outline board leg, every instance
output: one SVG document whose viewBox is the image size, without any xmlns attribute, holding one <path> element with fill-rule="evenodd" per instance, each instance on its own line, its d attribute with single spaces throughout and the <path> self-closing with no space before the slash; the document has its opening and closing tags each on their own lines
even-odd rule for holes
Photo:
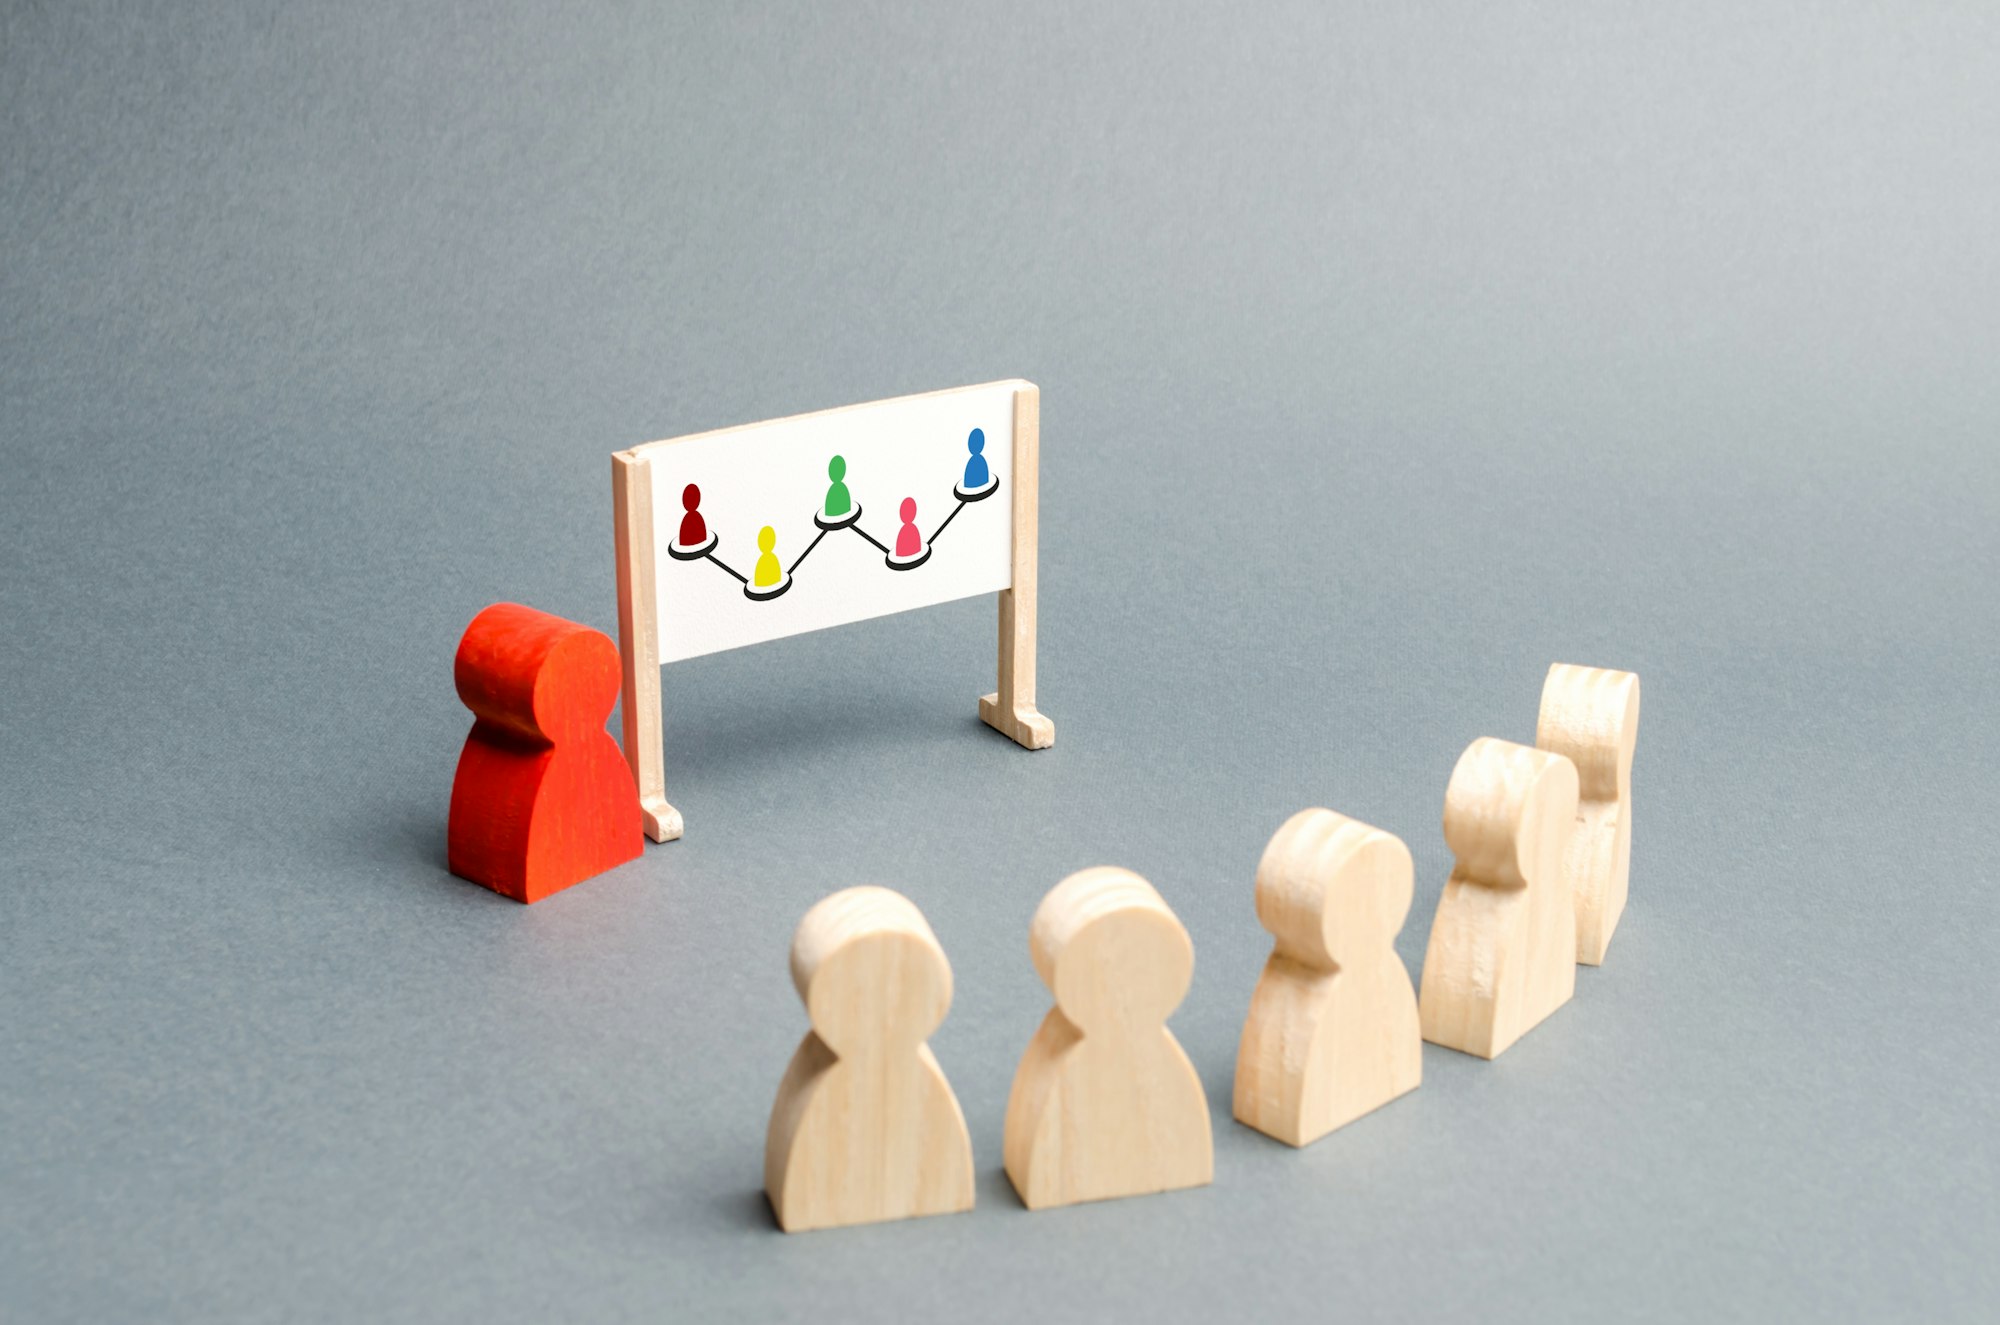
<svg viewBox="0 0 2000 1325">
<path fill-rule="evenodd" d="M 1032 606 L 1024 626 L 1016 591 L 1009 590 L 999 593 L 999 632 L 1000 636 L 999 689 L 980 698 L 979 715 L 983 722 L 1028 749 L 1050 748 L 1055 740 L 1053 722 L 1034 707 L 1034 632 Z"/>
<path fill-rule="evenodd" d="M 1035 685 L 1038 530 L 1039 390 L 1030 385 L 1016 391 L 1014 404 L 1012 569 L 1010 587 L 998 594 L 998 689 L 980 699 L 980 719 L 1027 749 L 1043 749 L 1054 745 L 1054 723 L 1036 709 Z"/>
<path fill-rule="evenodd" d="M 683 817 L 665 798 L 653 513 L 648 460 L 623 452 L 612 457 L 619 637 L 622 689 L 622 748 L 637 785 L 645 834 L 658 843 L 682 837 Z"/>
</svg>

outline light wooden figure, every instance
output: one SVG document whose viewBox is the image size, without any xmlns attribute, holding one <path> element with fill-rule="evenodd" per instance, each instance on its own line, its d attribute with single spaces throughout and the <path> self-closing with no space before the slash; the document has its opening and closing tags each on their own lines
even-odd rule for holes
<svg viewBox="0 0 2000 1325">
<path fill-rule="evenodd" d="M 1030 948 L 1035 966 L 1056 1000 L 1022 1058 L 1010 1094 L 1004 1133 L 1004 1166 L 1023 1202 L 1031 1209 L 1206 1185 L 1213 1177 L 1213 1145 L 1208 1107 L 1200 1079 L 1165 1022 L 1187 993 L 1193 970 L 1193 947 L 1183 926 L 1148 882 L 1124 868 L 1098 867 L 1070 875 L 1045 896 L 1032 922 Z"/>
<path fill-rule="evenodd" d="M 1269 841 L 1256 872 L 1255 894 L 1258 919 L 1277 941 L 1256 988 L 1240 1041 L 1234 1088 L 1234 1115 L 1238 1121 L 1294 1146 L 1302 1146 L 1419 1086 L 1421 1076 L 1421 1032 L 1415 990 L 1394 946 L 1413 897 L 1413 858 L 1400 838 L 1326 809 L 1306 809 L 1292 816 Z"/>
<path fill-rule="evenodd" d="M 787 1232 L 964 1211 L 975 1204 L 970 1138 L 957 1100 L 925 1040 L 942 1022 L 952 997 L 951 968 L 929 926 L 912 902 L 885 887 L 856 887 L 828 896 L 808 911 L 793 937 L 790 970 L 814 1029 L 802 1040 L 780 1085 L 767 1132 L 764 1186 L 777 1219 Z"/>
<path fill-rule="evenodd" d="M 1634 673 L 1558 663 L 1550 667 L 1542 694 L 1536 741 L 1537 748 L 1568 757 L 1578 768 L 1580 792 L 1577 826 L 1563 859 L 1563 872 L 1574 900 L 1577 934 L 1576 961 L 1599 966 L 1627 900 L 1631 849 L 1631 777 L 1640 711 L 1640 681 Z"/>
<path fill-rule="evenodd" d="M 1444 837 L 1457 859 L 1433 920 L 1422 977 L 1420 1007 L 1423 1036 L 1429 1041 L 1491 1060 L 1572 997 L 1575 981 L 1575 911 L 1561 875 L 1562 857 L 1575 826 L 1579 777 L 1566 757 L 1491 738 L 1473 741 L 1458 761 L 1449 783 L 1443 819 Z"/>
</svg>

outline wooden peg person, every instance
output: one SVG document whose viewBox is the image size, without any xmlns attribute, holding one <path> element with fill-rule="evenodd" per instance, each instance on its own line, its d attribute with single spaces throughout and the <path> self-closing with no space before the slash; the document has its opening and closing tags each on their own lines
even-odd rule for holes
<svg viewBox="0 0 2000 1325">
<path fill-rule="evenodd" d="M 1255 990 L 1240 1042 L 1234 1086 L 1234 1115 L 1238 1121 L 1294 1146 L 1302 1146 L 1417 1087 L 1421 1078 L 1421 1031 L 1415 990 L 1394 945 L 1414 896 L 1412 856 L 1400 838 L 1323 808 L 1293 814 L 1271 839 L 1256 870 L 1255 893 L 1258 920 L 1277 940 Z"/>
<path fill-rule="evenodd" d="M 795 934 L 789 959 L 793 979 L 813 1026 L 800 1044 L 778 1089 L 767 1132 L 764 1187 L 779 1224 L 788 1232 L 965 1211 L 975 1204 L 970 1138 L 956 1097 L 925 1040 L 943 1021 L 953 996 L 950 966 L 928 923 L 909 900 L 887 888 L 853 887 L 826 897 L 807 912 Z"/>
<path fill-rule="evenodd" d="M 1578 800 L 1577 768 L 1566 757 L 1491 738 L 1480 738 L 1461 755 L 1449 782 L 1443 821 L 1444 837 L 1457 858 L 1434 917 L 1421 983 L 1420 1010 L 1423 1035 L 1427 1041 L 1492 1059 L 1572 997 L 1575 980 L 1575 911 L 1561 872 L 1563 854 L 1574 830 Z"/>
<path fill-rule="evenodd" d="M 1580 790 L 1577 827 L 1564 856 L 1562 869 L 1574 902 L 1577 931 L 1577 962 L 1600 965 L 1627 900 L 1631 849 L 1631 777 L 1640 711 L 1640 681 L 1634 673 L 1557 663 L 1550 668 L 1542 695 L 1536 741 L 1537 748 L 1568 757 L 1578 768 Z"/>
<path fill-rule="evenodd" d="M 602 632 L 525 606 L 501 602 L 480 611 L 464 632 L 454 661 L 454 679 L 459 696 L 476 717 L 455 771 L 448 818 L 447 857 L 450 871 L 527 904 L 640 856 L 643 843 L 638 795 L 631 771 L 605 724 L 621 687 L 618 647 Z"/>
<path fill-rule="evenodd" d="M 1025 1205 L 1033 1209 L 1206 1185 L 1213 1177 L 1212 1135 L 1207 1103 L 1199 1077 L 1165 1022 L 1188 992 L 1194 955 L 1186 930 L 1148 882 L 1124 868 L 1098 867 L 1068 876 L 1045 897 L 1031 922 L 1030 949 L 1034 964 L 1056 1001 L 1020 1061 L 1009 1099 L 1004 1134 L 1004 1167 Z"/>
</svg>

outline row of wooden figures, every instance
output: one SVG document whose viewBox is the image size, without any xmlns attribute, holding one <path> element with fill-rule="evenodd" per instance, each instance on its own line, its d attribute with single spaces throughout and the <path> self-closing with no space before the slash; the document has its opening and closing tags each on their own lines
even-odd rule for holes
<svg viewBox="0 0 2000 1325">
<path fill-rule="evenodd" d="M 1413 856 L 1400 838 L 1326 809 L 1303 809 L 1269 841 L 1255 874 L 1255 912 L 1276 943 L 1253 994 L 1236 1063 L 1233 1111 L 1239 1122 L 1300 1147 L 1417 1087 L 1423 1039 L 1491 1060 L 1573 996 L 1576 962 L 1600 964 L 1628 893 L 1631 772 L 1639 708 L 1639 679 L 1630 673 L 1557 664 L 1545 682 L 1536 748 L 1483 737 L 1459 758 L 1446 793 L 1442 831 L 1457 860 L 1432 922 L 1419 998 L 1393 945 L 1413 902 Z M 926 1043 L 952 1001 L 951 968 L 924 917 L 908 899 L 883 887 L 855 887 L 824 898 L 801 921 L 790 952 L 791 974 L 812 1022 L 779 1087 L 767 1134 L 764 1186 L 787 1232 L 959 1211 L 974 1204 L 972 1149 L 957 1099 Z M 1125 869 L 1099 866 L 1064 878 L 1037 907 L 1029 936 L 1033 963 L 1056 1001 L 1027 1048 L 1013 1081 L 1004 1127 L 1004 1169 L 1029 1209 L 1205 1185 L 1213 1176 L 1212 1134 L 1205 1095 L 1196 1072 L 1165 1022 L 1189 990 L 1194 955 L 1187 931 L 1148 881 Z"/>
</svg>

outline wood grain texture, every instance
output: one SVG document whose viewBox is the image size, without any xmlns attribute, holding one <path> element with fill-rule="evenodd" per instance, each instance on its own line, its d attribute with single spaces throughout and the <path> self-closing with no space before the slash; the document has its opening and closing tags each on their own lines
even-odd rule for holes
<svg viewBox="0 0 2000 1325">
<path fill-rule="evenodd" d="M 1568 757 L 1578 769 L 1580 792 L 1577 827 L 1564 855 L 1562 871 L 1574 901 L 1577 932 L 1577 962 L 1600 965 L 1628 898 L 1631 845 L 1631 778 L 1640 714 L 1640 681 L 1634 673 L 1557 663 L 1550 668 L 1542 695 L 1536 738 L 1537 748 Z"/>
<path fill-rule="evenodd" d="M 1575 982 L 1575 912 L 1560 868 L 1576 819 L 1579 777 L 1566 757 L 1491 738 L 1474 741 L 1459 759 L 1448 786 L 1443 822 L 1445 839 L 1457 859 L 1433 920 L 1422 977 L 1419 1011 L 1425 1040 L 1493 1059 L 1572 996 Z"/>
<path fill-rule="evenodd" d="M 778 1222 L 788 1232 L 964 1211 L 975 1203 L 972 1152 L 962 1111 L 926 1040 L 942 1022 L 952 999 L 952 970 L 927 922 L 911 901 L 884 887 L 856 887 L 828 896 L 809 910 L 796 931 L 791 950 L 791 974 L 812 1024 L 781 1081 L 769 1121 L 765 1157 L 765 1189 Z"/>
<path fill-rule="evenodd" d="M 1294 1146 L 1304 1145 L 1419 1086 L 1421 1078 L 1421 1032 L 1415 988 L 1393 945 L 1412 905 L 1414 874 L 1411 854 L 1400 838 L 1326 809 L 1313 808 L 1292 815 L 1271 839 L 1256 870 L 1255 895 L 1258 920 L 1276 941 L 1253 995 L 1241 1038 L 1235 1076 L 1233 1109 L 1236 1120 Z"/>
<path fill-rule="evenodd" d="M 459 696 L 476 717 L 455 771 L 448 821 L 448 866 L 453 873 L 529 904 L 640 855 L 643 847 L 637 793 L 621 752 L 604 727 L 619 688 L 619 653 L 608 637 L 593 629 L 528 607 L 504 603 L 487 607 L 466 627 L 454 661 L 454 679 Z"/>
<path fill-rule="evenodd" d="M 1011 587 L 998 595 L 998 689 L 979 700 L 980 719 L 1028 749 L 1050 748 L 1055 740 L 1053 723 L 1036 708 L 1036 671 L 1038 567 L 1039 439 L 1039 388 L 1025 383 L 1016 393 L 1014 417 Z"/>
<path fill-rule="evenodd" d="M 1030 951 L 1037 970 L 1056 1000 L 1020 1061 L 1009 1098 L 1004 1134 L 1004 1166 L 1018 1194 L 1030 1210 L 1208 1184 L 1213 1178 L 1213 1141 L 1207 1103 L 1199 1077 L 1165 1022 L 1187 993 L 1193 970 L 1193 949 L 1185 929 L 1150 884 L 1124 868 L 1098 867 L 1068 876 L 1042 900 L 1031 926 Z"/>
<path fill-rule="evenodd" d="M 681 813 L 666 801 L 660 682 L 654 518 L 649 461 L 629 451 L 612 456 L 616 588 L 623 702 L 621 714 L 624 752 L 638 789 L 644 832 L 654 840 L 663 842 L 682 837 L 684 826 Z"/>
</svg>

